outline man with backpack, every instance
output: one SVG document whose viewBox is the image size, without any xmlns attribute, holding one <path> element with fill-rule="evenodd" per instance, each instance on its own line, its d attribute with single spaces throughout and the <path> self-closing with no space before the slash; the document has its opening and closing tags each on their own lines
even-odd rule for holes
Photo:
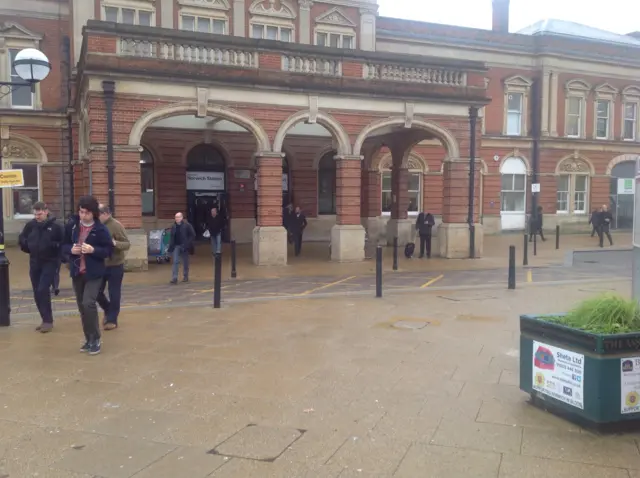
<svg viewBox="0 0 640 478">
<path fill-rule="evenodd" d="M 434 216 L 430 213 L 420 212 L 416 221 L 416 229 L 418 232 L 420 239 L 420 253 L 419 258 L 424 258 L 425 252 L 428 259 L 431 257 L 432 228 L 435 224 Z"/>
<path fill-rule="evenodd" d="M 33 207 L 34 219 L 27 223 L 19 236 L 19 243 L 21 250 L 29 255 L 29 272 L 36 306 L 43 322 L 35 330 L 44 333 L 50 332 L 53 328 L 53 317 L 50 288 L 55 281 L 56 272 L 59 268 L 61 247 L 64 237 L 64 231 L 62 226 L 56 222 L 56 217 L 49 217 L 48 206 L 43 202 L 36 202 Z"/>
</svg>

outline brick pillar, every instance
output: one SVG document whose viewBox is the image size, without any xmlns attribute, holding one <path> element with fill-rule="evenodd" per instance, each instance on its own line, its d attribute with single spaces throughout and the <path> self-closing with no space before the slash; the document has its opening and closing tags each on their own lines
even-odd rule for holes
<svg viewBox="0 0 640 478">
<path fill-rule="evenodd" d="M 256 154 L 257 174 L 257 225 L 253 231 L 253 262 L 257 265 L 287 265 L 287 241 L 286 232 L 282 225 L 282 154 L 276 153 L 263 152 Z"/>
<path fill-rule="evenodd" d="M 391 214 L 391 219 L 408 219 L 408 214 L 409 199 L 408 192 L 408 169 L 404 167 L 396 167 L 394 163 L 392 170 L 392 192 L 393 200 Z"/>
<path fill-rule="evenodd" d="M 469 159 L 454 159 L 444 163 L 443 186 L 443 200 L 442 217 L 443 223 L 438 229 L 440 256 L 448 258 L 470 258 L 469 243 L 468 209 L 469 201 Z M 476 159 L 475 168 L 475 186 L 473 220 L 475 227 L 475 254 L 477 258 L 481 256 L 483 245 L 483 236 L 482 227 L 478 222 L 480 202 L 480 174 L 482 163 Z"/>
<path fill-rule="evenodd" d="M 361 223 L 361 165 L 362 158 L 358 156 L 341 156 L 336 158 L 336 207 L 337 211 L 336 223 L 331 232 L 331 260 L 342 262 L 359 261 L 364 259 L 364 245 L 365 231 Z"/>
</svg>

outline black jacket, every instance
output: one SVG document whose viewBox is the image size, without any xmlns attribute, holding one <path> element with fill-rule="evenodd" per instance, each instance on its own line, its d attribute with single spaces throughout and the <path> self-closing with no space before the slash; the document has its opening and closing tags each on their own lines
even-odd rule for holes
<svg viewBox="0 0 640 478">
<path fill-rule="evenodd" d="M 589 223 L 590 224 L 594 227 L 598 227 L 599 225 L 600 215 L 600 211 L 593 211 L 590 216 Z"/>
<path fill-rule="evenodd" d="M 416 221 L 416 228 L 421 236 L 428 236 L 432 234 L 432 228 L 435 224 L 434 216 L 430 213 L 420 213 Z"/>
<path fill-rule="evenodd" d="M 611 212 L 609 211 L 601 211 L 598 216 L 598 220 L 597 225 L 606 229 L 610 227 L 613 221 L 613 217 Z"/>
<path fill-rule="evenodd" d="M 209 216 L 207 223 L 207 229 L 212 237 L 222 233 L 225 226 L 225 219 L 219 212 L 217 217 Z"/>
<path fill-rule="evenodd" d="M 112 239 L 108 229 L 100 221 L 96 219 L 85 241 L 86 244 L 91 245 L 94 249 L 93 253 L 84 255 L 85 259 L 85 277 L 90 280 L 104 277 L 106 270 L 105 260 L 111 256 L 114 247 Z M 80 231 L 80 221 L 77 215 L 73 220 L 68 223 L 65 228 L 65 237 L 61 252 L 64 257 L 69 257 L 70 271 L 71 277 L 79 276 L 80 259 L 80 255 L 73 255 L 71 251 L 74 244 L 78 243 Z"/>
<path fill-rule="evenodd" d="M 193 243 L 195 239 L 195 233 L 194 229 L 192 225 L 186 221 L 183 221 L 180 230 L 181 237 L 180 240 L 180 244 L 183 250 L 191 252 L 193 249 Z M 170 254 L 174 251 L 176 244 L 176 235 L 177 225 L 174 223 L 171 229 L 170 239 L 168 251 Z"/>
<path fill-rule="evenodd" d="M 307 221 L 305 215 L 301 213 L 297 214 L 294 211 L 289 218 L 289 222 L 288 229 L 292 234 L 301 233 L 303 232 L 307 225 Z"/>
<path fill-rule="evenodd" d="M 61 245 L 64 239 L 64 230 L 62 226 L 56 222 L 56 217 L 51 217 L 43 222 L 38 222 L 34 219 L 28 222 L 19 236 L 19 244 L 22 251 L 30 255 L 31 260 L 44 262 L 49 261 L 59 261 L 60 255 Z"/>
</svg>

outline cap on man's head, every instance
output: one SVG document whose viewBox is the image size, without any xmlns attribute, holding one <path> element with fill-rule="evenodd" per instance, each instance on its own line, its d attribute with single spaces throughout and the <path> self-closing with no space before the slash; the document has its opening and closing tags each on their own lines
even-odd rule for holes
<svg viewBox="0 0 640 478">
<path fill-rule="evenodd" d="M 48 209 L 48 207 L 46 203 L 41 201 L 39 201 L 35 203 L 33 207 L 33 210 L 39 211 L 43 211 Z"/>
</svg>

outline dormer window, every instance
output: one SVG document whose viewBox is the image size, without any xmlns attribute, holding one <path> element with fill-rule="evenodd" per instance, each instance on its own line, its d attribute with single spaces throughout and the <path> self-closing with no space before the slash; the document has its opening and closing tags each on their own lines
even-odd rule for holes
<svg viewBox="0 0 640 478">
<path fill-rule="evenodd" d="M 291 42 L 295 41 L 295 20 L 296 16 L 294 8 L 285 0 L 280 0 L 278 8 L 273 0 L 255 0 L 251 5 L 249 10 L 250 16 L 250 30 L 252 38 Z"/>
<path fill-rule="evenodd" d="M 335 7 L 315 18 L 315 45 L 323 47 L 351 49 L 356 48 L 356 24 L 345 14 L 340 9 Z"/>
<path fill-rule="evenodd" d="M 179 29 L 186 31 L 190 31 L 202 33 L 221 34 L 228 34 L 229 30 L 229 13 L 230 7 L 227 0 L 204 1 L 200 0 L 178 0 L 179 8 Z"/>
</svg>

